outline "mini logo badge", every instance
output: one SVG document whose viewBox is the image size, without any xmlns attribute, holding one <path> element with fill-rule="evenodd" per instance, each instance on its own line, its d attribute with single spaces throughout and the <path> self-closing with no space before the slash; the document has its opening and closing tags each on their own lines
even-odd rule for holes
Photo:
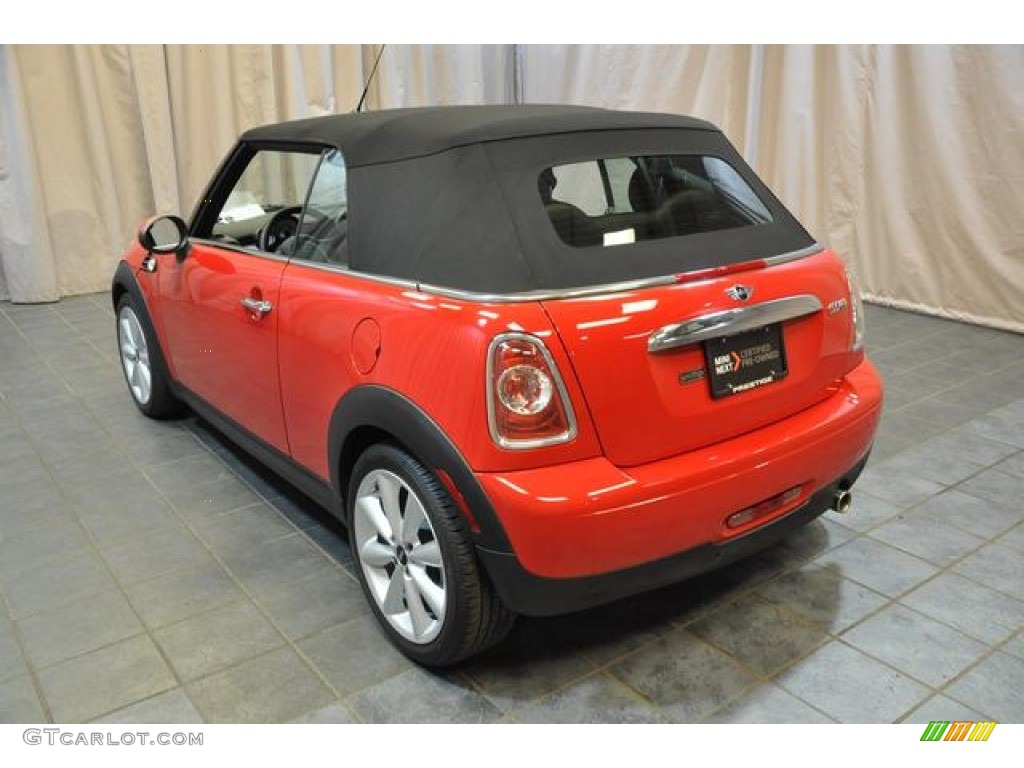
<svg viewBox="0 0 1024 768">
<path fill-rule="evenodd" d="M 752 287 L 747 286 L 740 284 L 736 284 L 726 290 L 726 294 L 731 298 L 738 301 L 748 301 L 752 296 L 754 291 Z"/>
</svg>

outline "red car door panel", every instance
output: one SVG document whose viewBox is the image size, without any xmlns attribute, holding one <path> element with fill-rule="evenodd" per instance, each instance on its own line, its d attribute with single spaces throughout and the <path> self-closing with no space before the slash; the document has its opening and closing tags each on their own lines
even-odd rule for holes
<svg viewBox="0 0 1024 768">
<path fill-rule="evenodd" d="M 365 378 L 355 370 L 352 355 L 352 336 L 358 323 L 374 306 L 359 290 L 367 281 L 358 281 L 354 287 L 348 275 L 316 269 L 300 262 L 291 262 L 286 270 L 281 289 L 280 346 L 282 405 L 287 420 L 292 458 L 323 479 L 331 477 L 327 461 L 327 428 L 333 410 L 342 395 Z"/>
<path fill-rule="evenodd" d="M 275 258 L 220 247 L 194 240 L 186 258 L 179 263 L 174 256 L 164 257 L 159 270 L 160 295 L 167 336 L 167 345 L 177 380 L 241 426 L 284 453 L 289 451 L 280 398 L 277 341 L 278 318 L 277 305 L 285 262 Z"/>
</svg>

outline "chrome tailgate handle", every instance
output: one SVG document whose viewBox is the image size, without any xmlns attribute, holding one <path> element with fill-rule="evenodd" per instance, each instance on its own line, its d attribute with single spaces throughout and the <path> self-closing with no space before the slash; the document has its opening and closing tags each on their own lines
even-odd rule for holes
<svg viewBox="0 0 1024 768">
<path fill-rule="evenodd" d="M 240 300 L 241 305 L 255 316 L 261 318 L 270 312 L 274 306 L 270 301 L 247 297 Z"/>
<path fill-rule="evenodd" d="M 794 319 L 815 313 L 824 309 L 820 299 L 813 295 L 804 294 L 774 300 L 739 308 L 713 312 L 682 322 L 665 326 L 653 332 L 648 338 L 648 352 L 657 353 L 715 338 L 758 328 L 778 322 Z"/>
</svg>

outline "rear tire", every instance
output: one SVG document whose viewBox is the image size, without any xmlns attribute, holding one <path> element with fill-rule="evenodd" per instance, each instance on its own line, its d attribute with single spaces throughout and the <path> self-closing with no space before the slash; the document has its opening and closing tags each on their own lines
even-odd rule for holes
<svg viewBox="0 0 1024 768">
<path fill-rule="evenodd" d="M 414 662 L 433 667 L 451 665 L 499 643 L 510 631 L 515 617 L 500 600 L 478 563 L 463 516 L 433 474 L 406 452 L 390 444 L 376 444 L 367 449 L 355 463 L 350 480 L 347 504 L 350 537 L 359 579 L 370 607 L 392 643 Z"/>
<path fill-rule="evenodd" d="M 139 306 L 129 293 L 124 293 L 116 304 L 116 330 L 121 366 L 133 400 L 141 412 L 150 418 L 165 419 L 179 415 L 182 409 L 181 403 L 170 390 L 170 379 L 162 352 L 145 308 Z"/>
</svg>

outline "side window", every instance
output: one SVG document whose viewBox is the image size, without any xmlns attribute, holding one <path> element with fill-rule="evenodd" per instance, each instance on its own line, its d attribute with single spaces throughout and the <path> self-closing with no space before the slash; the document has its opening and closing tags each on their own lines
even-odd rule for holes
<svg viewBox="0 0 1024 768">
<path fill-rule="evenodd" d="M 210 236 L 225 243 L 266 251 L 286 253 L 293 246 L 300 212 L 320 156 L 318 150 L 310 153 L 263 150 L 253 155 L 218 212 Z"/>
<path fill-rule="evenodd" d="M 309 198 L 299 227 L 294 258 L 336 264 L 347 267 L 348 259 L 347 234 L 348 230 L 347 175 L 343 157 L 337 149 L 331 149 L 323 154 L 309 193 Z"/>
<path fill-rule="evenodd" d="M 552 168 L 555 180 L 553 191 L 553 201 L 573 204 L 589 216 L 599 216 L 604 214 L 609 207 L 597 162 L 585 162 L 559 166 Z"/>
</svg>

